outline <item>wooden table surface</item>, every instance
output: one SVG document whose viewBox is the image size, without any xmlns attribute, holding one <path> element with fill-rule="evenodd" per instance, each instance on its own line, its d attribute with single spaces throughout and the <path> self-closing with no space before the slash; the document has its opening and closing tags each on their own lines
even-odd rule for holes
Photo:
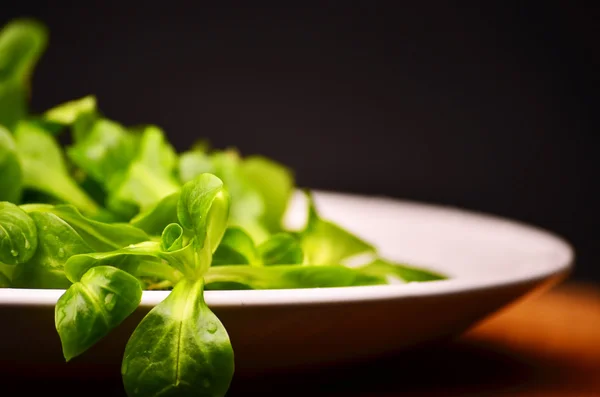
<svg viewBox="0 0 600 397">
<path fill-rule="evenodd" d="M 235 379 L 227 397 L 250 396 L 274 397 L 319 396 L 344 397 L 447 396 L 600 396 L 600 286 L 566 282 L 543 294 L 526 298 L 488 319 L 454 341 L 362 364 L 324 369 L 311 373 L 297 373 L 282 375 L 265 374 L 262 378 Z M 58 391 L 61 396 L 125 396 L 119 383 L 92 384 L 88 381 L 66 384 L 44 384 L 48 381 L 32 379 L 15 379 L 11 382 L 3 382 L 0 395 L 12 388 L 21 394 L 28 390 L 26 386 Z"/>
</svg>

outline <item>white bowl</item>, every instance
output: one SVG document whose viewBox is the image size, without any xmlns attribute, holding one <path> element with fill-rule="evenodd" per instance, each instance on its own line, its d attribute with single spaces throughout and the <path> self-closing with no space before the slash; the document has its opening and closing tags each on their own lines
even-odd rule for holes
<svg viewBox="0 0 600 397">
<path fill-rule="evenodd" d="M 236 357 L 236 375 L 364 359 L 387 354 L 457 335 L 488 315 L 532 291 L 538 291 L 559 281 L 568 274 L 575 254 L 568 243 L 547 231 L 504 219 L 457 209 L 389 199 L 316 191 L 315 200 L 324 217 L 335 221 L 375 244 L 387 258 L 429 268 L 450 275 L 450 280 L 385 286 L 290 290 L 206 291 L 206 301 L 222 321 L 230 334 Z M 0 289 L 0 367 L 5 375 L 11 371 L 31 374 L 37 370 L 57 376 L 119 376 L 121 359 L 127 339 L 138 322 L 149 309 L 167 296 L 168 292 L 145 291 L 139 309 L 119 327 L 86 353 L 68 363 L 64 362 L 57 333 L 54 327 L 54 305 L 63 290 Z M 304 213 L 296 200 L 289 214 L 289 224 L 298 222 Z"/>
</svg>

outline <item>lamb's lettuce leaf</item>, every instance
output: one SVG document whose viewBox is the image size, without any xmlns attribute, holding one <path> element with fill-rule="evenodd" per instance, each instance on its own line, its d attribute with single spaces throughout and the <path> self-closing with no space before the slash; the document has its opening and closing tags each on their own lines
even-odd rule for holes
<svg viewBox="0 0 600 397">
<path fill-rule="evenodd" d="M 91 268 L 79 281 L 70 286 L 67 290 L 59 299 L 55 308 L 55 325 L 61 340 L 64 357 L 68 361 L 84 352 L 109 333 L 112 329 L 116 327 L 134 311 L 141 301 L 142 291 L 141 285 L 137 279 L 124 271 L 108 266 Z"/>
<path fill-rule="evenodd" d="M 37 20 L 21 18 L 9 22 L 0 31 L 0 124 L 10 130 L 14 129 L 17 123 L 28 115 L 29 109 L 29 100 L 31 92 L 31 80 L 34 69 L 47 46 L 48 34 L 46 27 Z"/>
<path fill-rule="evenodd" d="M 23 176 L 23 186 L 28 189 L 39 191 L 52 196 L 65 203 L 71 204 L 88 215 L 96 214 L 100 209 L 98 204 L 77 184 L 71 175 L 64 158 L 62 149 L 54 137 L 38 125 L 28 121 L 20 121 L 17 126 L 14 134 L 15 141 Z"/>
<path fill-rule="evenodd" d="M 308 204 L 308 219 L 305 228 L 298 234 L 301 241 L 301 245 L 305 256 L 305 262 L 312 265 L 329 265 L 342 263 L 350 258 L 360 255 L 372 253 L 376 253 L 376 248 L 372 245 L 349 231 L 330 221 L 322 218 L 318 213 L 313 196 L 310 192 L 306 192 Z"/>
<path fill-rule="evenodd" d="M 14 139 L 7 129 L 0 125 L 0 201 L 8 201 L 14 203 L 18 203 L 21 199 L 23 184 L 22 172 Z"/>
</svg>

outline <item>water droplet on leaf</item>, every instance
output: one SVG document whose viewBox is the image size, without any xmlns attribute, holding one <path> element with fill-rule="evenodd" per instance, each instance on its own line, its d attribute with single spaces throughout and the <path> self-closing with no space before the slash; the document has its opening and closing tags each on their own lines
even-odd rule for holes
<svg viewBox="0 0 600 397">
<path fill-rule="evenodd" d="M 217 325 L 214 323 L 209 323 L 207 327 L 207 331 L 212 334 L 214 334 L 217 330 Z"/>
<path fill-rule="evenodd" d="M 19 252 L 13 249 L 12 248 L 10 252 L 12 256 L 17 257 L 19 253 L 17 253 Z"/>
</svg>

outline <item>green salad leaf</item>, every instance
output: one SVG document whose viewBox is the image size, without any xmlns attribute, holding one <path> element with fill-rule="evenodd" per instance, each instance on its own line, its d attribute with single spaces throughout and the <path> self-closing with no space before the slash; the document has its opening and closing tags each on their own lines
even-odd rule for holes
<svg viewBox="0 0 600 397">
<path fill-rule="evenodd" d="M 177 213 L 177 205 L 180 195 L 180 190 L 165 197 L 148 209 L 140 213 L 130 220 L 131 225 L 143 230 L 150 235 L 160 235 L 166 226 L 169 224 L 178 222 Z"/>
<path fill-rule="evenodd" d="M 236 150 L 216 151 L 211 157 L 214 169 L 214 174 L 223 180 L 224 185 L 231 196 L 232 200 L 231 212 L 228 225 L 241 227 L 250 234 L 255 242 L 260 242 L 268 237 L 268 233 L 265 226 L 260 222 L 260 218 L 265 210 L 265 204 L 262 200 L 260 194 L 249 182 L 244 176 L 242 167 L 243 161 Z"/>
<path fill-rule="evenodd" d="M 363 285 L 378 285 L 387 283 L 385 278 L 379 275 L 365 274 L 359 270 L 340 265 L 307 266 L 287 265 L 279 265 L 259 267 L 246 265 L 231 265 L 211 267 L 205 276 L 206 290 L 265 289 L 288 289 L 345 287 Z"/>
<path fill-rule="evenodd" d="M 125 390 L 129 396 L 193 396 L 220 397 L 225 396 L 231 382 L 234 371 L 234 355 L 229 337 L 223 325 L 206 304 L 203 297 L 203 280 L 193 281 L 184 280 L 178 283 L 166 299 L 151 310 L 139 324 L 127 343 L 122 364 L 122 373 Z"/>
<path fill-rule="evenodd" d="M 161 130 L 154 126 L 149 126 L 144 129 L 139 142 L 139 150 L 127 168 L 125 173 L 119 177 L 118 181 L 109 188 L 109 198 L 107 203 L 108 207 L 117 211 L 127 212 L 126 208 L 134 208 L 131 213 L 127 213 L 128 217 L 133 217 L 140 211 L 144 211 L 151 207 L 165 197 L 178 191 L 180 186 L 174 175 L 176 162 L 176 155 L 173 148 L 167 143 Z"/>
<path fill-rule="evenodd" d="M 270 233 L 275 233 L 283 231 L 282 221 L 295 188 L 294 185 L 294 176 L 291 170 L 281 164 L 262 156 L 253 155 L 246 158 L 242 164 L 244 178 L 260 195 L 264 204 L 264 210 L 260 217 L 263 223 Z"/>
<path fill-rule="evenodd" d="M 266 241 L 261 244 L 258 248 L 262 261 L 263 265 L 302 264 L 304 259 L 304 254 L 300 240 L 290 233 L 280 232 L 273 235 Z"/>
<path fill-rule="evenodd" d="M 144 231 L 126 223 L 108 223 L 94 220 L 83 215 L 78 209 L 71 205 L 26 204 L 20 207 L 27 212 L 48 212 L 57 216 L 70 225 L 94 251 L 101 252 L 109 251 L 133 244 L 149 240 L 148 236 Z"/>
<path fill-rule="evenodd" d="M 303 264 L 303 252 L 299 239 L 295 237 L 292 233 L 282 232 L 274 234 L 261 244 L 256 246 L 249 234 L 239 227 L 230 226 L 226 231 L 224 236 L 213 256 L 212 262 L 212 266 L 231 265 L 243 265 L 264 266 L 288 264 Z"/>
<path fill-rule="evenodd" d="M 88 134 L 99 115 L 95 96 L 90 95 L 81 98 L 65 102 L 49 109 L 42 114 L 30 115 L 27 120 L 54 135 L 59 135 L 70 128 L 72 141 L 79 142 L 84 136 Z"/>
<path fill-rule="evenodd" d="M 195 260 L 192 245 L 171 252 L 163 251 L 159 242 L 149 241 L 131 245 L 117 250 L 105 252 L 95 252 L 76 255 L 69 258 L 65 264 L 65 272 L 67 277 L 74 282 L 80 279 L 89 269 L 99 266 L 112 266 L 125 271 L 139 278 L 144 277 L 159 277 L 164 280 L 178 281 L 182 273 L 187 272 L 187 263 Z"/>
<path fill-rule="evenodd" d="M 362 254 L 376 252 L 375 247 L 371 244 L 332 222 L 321 218 L 318 213 L 312 194 L 307 193 L 308 203 L 308 219 L 305 229 L 299 234 L 306 262 L 315 265 L 319 265 L 338 264 L 349 258 Z"/>
<path fill-rule="evenodd" d="M 171 223 L 165 227 L 161 236 L 160 244 L 161 250 L 168 252 L 178 251 L 184 247 L 185 236 L 182 226 L 177 223 Z"/>
<path fill-rule="evenodd" d="M 124 271 L 108 266 L 102 266 L 91 269 L 77 282 L 70 286 L 67 290 L 59 299 L 55 308 L 55 325 L 61 340 L 64 357 L 68 361 L 84 352 L 109 333 L 112 329 L 116 327 L 134 311 L 141 301 L 142 291 L 141 285 L 137 279 Z"/>
<path fill-rule="evenodd" d="M 97 182 L 108 192 L 116 189 L 137 153 L 140 142 L 140 137 L 130 133 L 121 125 L 113 121 L 103 118 L 99 118 L 93 122 L 86 134 L 80 133 L 72 146 L 68 147 L 66 152 L 70 160 L 84 173 Z"/>
<path fill-rule="evenodd" d="M 185 182 L 203 173 L 210 173 L 220 178 L 231 197 L 231 211 L 227 225 L 241 228 L 252 237 L 254 241 L 259 243 L 265 240 L 269 234 L 266 225 L 260 221 L 265 211 L 265 204 L 259 190 L 244 176 L 243 161 L 237 151 L 231 149 L 209 153 L 198 149 L 181 154 L 179 164 L 179 176 Z"/>
<path fill-rule="evenodd" d="M 23 182 L 22 172 L 14 140 L 9 131 L 0 125 L 0 201 L 18 202 L 21 198 Z"/>
<path fill-rule="evenodd" d="M 379 258 L 363 266 L 358 267 L 362 273 L 375 276 L 388 277 L 394 277 L 405 282 L 420 282 L 442 280 L 446 278 L 445 276 L 428 270 L 407 265 L 395 263 Z"/>
<path fill-rule="evenodd" d="M 17 206 L 9 202 L 0 202 L 0 262 L 9 265 L 14 265 L 21 264 L 29 260 L 34 254 L 37 248 L 38 241 L 37 234 L 37 229 L 34 220 L 25 212 Z"/>
<path fill-rule="evenodd" d="M 52 135 L 42 129 L 37 125 L 30 122 L 20 121 L 17 126 L 15 132 L 15 140 L 23 175 L 23 184 L 25 188 L 41 191 L 50 195 L 66 203 L 72 204 L 86 214 L 94 214 L 98 212 L 99 208 L 98 204 L 92 200 L 86 192 L 78 185 L 70 174 L 64 159 L 63 153 L 58 143 Z"/>
<path fill-rule="evenodd" d="M 35 211 L 28 214 L 33 220 L 37 230 L 38 241 L 37 248 L 33 257 L 24 263 L 15 275 L 15 284 L 20 287 L 31 288 L 68 288 L 71 283 L 65 275 L 64 264 L 71 256 L 92 251 L 75 229 L 58 216 L 50 212 L 39 212 Z"/>
<path fill-rule="evenodd" d="M 11 281 L 8 276 L 3 273 L 1 269 L 0 270 L 0 288 L 10 288 L 12 285 Z"/>
<path fill-rule="evenodd" d="M 228 227 L 219 245 L 212 258 L 212 266 L 227 265 L 234 265 L 257 264 L 261 263 L 258 251 L 251 237 L 242 229 L 238 227 Z"/>
<path fill-rule="evenodd" d="M 215 174 L 215 168 L 211 157 L 204 148 L 199 148 L 182 153 L 179 157 L 178 166 L 178 174 L 182 183 L 185 183 L 204 173 L 211 173 Z"/>
<path fill-rule="evenodd" d="M 12 131 L 18 121 L 26 117 L 28 112 L 30 91 L 30 80 L 36 65 L 47 45 L 48 37 L 47 28 L 36 20 L 22 18 L 11 21 L 0 30 L 0 124 Z"/>
<path fill-rule="evenodd" d="M 97 104 L 96 97 L 92 95 L 84 97 L 66 102 L 47 110 L 43 115 L 44 120 L 53 123 L 59 124 L 65 126 L 74 126 L 83 118 L 96 116 L 97 110 Z"/>
<path fill-rule="evenodd" d="M 230 197 L 221 180 L 213 174 L 204 173 L 184 185 L 181 190 L 181 195 L 178 202 L 177 209 L 178 218 L 181 225 L 194 233 L 195 243 L 200 251 L 206 250 L 212 254 L 217 248 L 225 232 L 230 208 Z"/>
</svg>

